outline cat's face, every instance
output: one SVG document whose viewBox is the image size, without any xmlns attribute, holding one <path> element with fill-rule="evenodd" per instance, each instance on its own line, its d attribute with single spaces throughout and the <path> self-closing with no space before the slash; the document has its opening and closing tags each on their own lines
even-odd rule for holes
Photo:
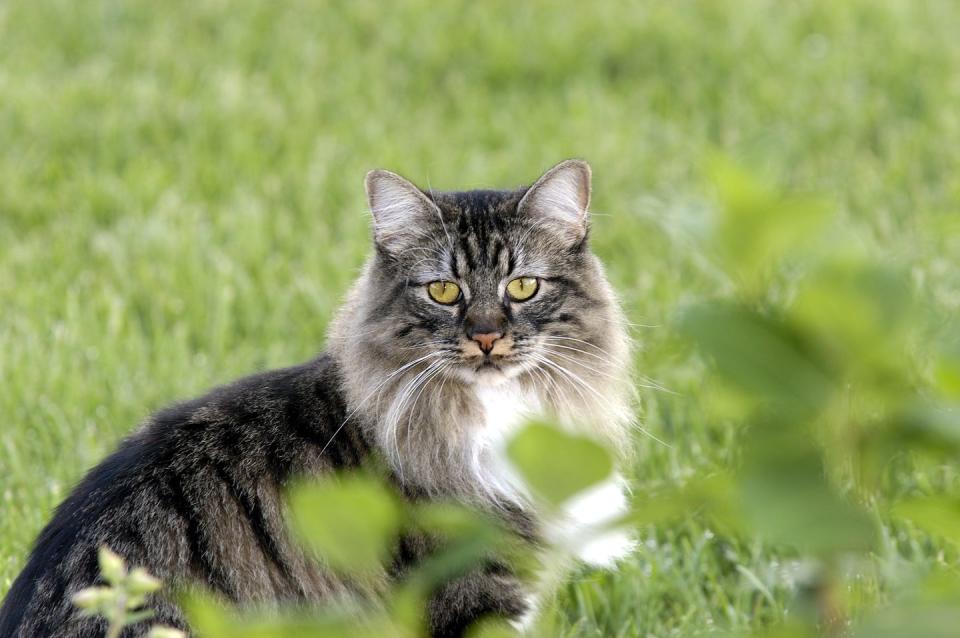
<svg viewBox="0 0 960 638">
<path fill-rule="evenodd" d="M 376 296 L 374 317 L 378 341 L 400 363 L 420 362 L 427 374 L 456 377 L 467 382 L 495 384 L 527 372 L 565 368 L 571 374 L 603 356 L 603 332 L 614 321 L 612 296 L 597 261 L 587 248 L 587 211 L 590 189 L 590 170 L 584 162 L 567 161 L 554 168 L 527 190 L 424 193 L 399 176 L 379 170 L 367 176 L 367 189 L 375 224 L 376 258 L 372 264 L 370 294 Z"/>
</svg>

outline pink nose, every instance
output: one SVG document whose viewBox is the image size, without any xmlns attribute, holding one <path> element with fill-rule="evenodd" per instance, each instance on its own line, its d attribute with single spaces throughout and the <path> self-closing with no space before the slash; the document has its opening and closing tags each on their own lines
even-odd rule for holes
<svg viewBox="0 0 960 638">
<path fill-rule="evenodd" d="M 500 332 L 492 332 L 490 333 L 480 333 L 471 335 L 472 340 L 476 341 L 483 353 L 489 353 L 492 349 L 495 342 L 503 336 Z"/>
</svg>

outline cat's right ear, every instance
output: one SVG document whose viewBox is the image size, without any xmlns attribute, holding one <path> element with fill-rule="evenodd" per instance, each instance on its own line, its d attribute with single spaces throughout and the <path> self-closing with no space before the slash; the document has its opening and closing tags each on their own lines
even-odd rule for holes
<svg viewBox="0 0 960 638">
<path fill-rule="evenodd" d="M 570 159 L 556 165 L 539 178 L 524 194 L 518 205 L 518 211 L 522 214 L 530 215 L 541 221 L 542 229 L 552 233 L 567 244 L 576 244 L 582 241 L 587 234 L 589 222 L 588 217 L 591 188 L 591 169 L 584 160 Z"/>
<path fill-rule="evenodd" d="M 374 240 L 377 245 L 389 253 L 396 254 L 404 248 L 422 241 L 422 231 L 427 224 L 441 214 L 435 203 L 413 184 L 402 177 L 389 171 L 379 169 L 371 171 L 366 175 L 365 184 L 368 203 L 373 219 Z"/>
</svg>

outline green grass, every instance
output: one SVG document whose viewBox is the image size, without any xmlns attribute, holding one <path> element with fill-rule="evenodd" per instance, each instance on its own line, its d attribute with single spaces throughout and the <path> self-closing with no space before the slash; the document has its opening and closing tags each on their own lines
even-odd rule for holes
<svg viewBox="0 0 960 638">
<path fill-rule="evenodd" d="M 637 489 L 645 493 L 730 464 L 735 454 L 735 428 L 708 416 L 697 401 L 704 366 L 676 342 L 673 319 L 680 304 L 731 288 L 702 242 L 711 193 L 703 177 L 704 161 L 718 150 L 786 189 L 824 195 L 839 209 L 837 227 L 873 254 L 904 262 L 946 317 L 960 309 L 959 236 L 936 231 L 957 211 L 960 187 L 956 148 L 960 148 L 960 4 L 943 1 L 546 3 L 326 2 L 88 2 L 15 0 L 0 5 L 0 556 L 0 596 L 7 590 L 40 528 L 73 484 L 151 411 L 251 371 L 300 362 L 323 348 L 326 325 L 370 247 L 361 177 L 369 168 L 386 167 L 437 189 L 518 185 L 566 156 L 585 157 L 595 169 L 594 242 L 626 304 L 638 345 L 636 368 L 676 394 L 641 389 L 645 427 L 671 447 L 638 439 Z M 584 573 L 563 592 L 550 619 L 557 633 L 578 636 L 697 636 L 719 629 L 754 629 L 783 618 L 799 567 L 792 556 L 749 541 L 726 538 L 695 519 L 647 531 L 641 551 L 616 574 Z M 876 558 L 878 571 L 933 562 L 940 548 L 909 525 L 892 528 Z M 882 578 L 869 576 L 849 593 L 857 610 L 886 596 Z M 903 490 L 932 479 L 905 473 Z"/>
</svg>

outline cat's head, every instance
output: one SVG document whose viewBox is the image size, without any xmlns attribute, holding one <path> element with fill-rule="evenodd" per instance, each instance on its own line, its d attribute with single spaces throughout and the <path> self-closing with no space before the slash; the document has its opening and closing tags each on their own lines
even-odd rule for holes
<svg viewBox="0 0 960 638">
<path fill-rule="evenodd" d="M 602 369 L 623 350 L 615 338 L 622 329 L 618 308 L 600 265 L 588 247 L 591 172 L 586 162 L 570 159 L 552 168 L 529 188 L 442 193 L 422 190 L 398 175 L 380 170 L 370 172 L 366 179 L 367 196 L 373 217 L 375 255 L 364 278 L 366 290 L 358 290 L 367 310 L 361 340 L 375 342 L 378 351 L 399 364 L 416 361 L 435 370 L 438 376 L 452 376 L 469 383 L 494 384 L 539 370 L 553 371 L 551 376 L 594 377 L 589 369 Z"/>
<path fill-rule="evenodd" d="M 512 492 L 488 461 L 498 442 L 521 416 L 538 414 L 606 441 L 618 454 L 627 452 L 627 431 L 631 420 L 626 323 L 600 263 L 588 246 L 591 170 L 585 162 L 570 159 L 549 170 L 531 186 L 517 189 L 458 192 L 426 192 L 394 173 L 376 170 L 367 175 L 366 188 L 373 219 L 373 253 L 331 328 L 329 349 L 339 362 L 350 416 L 360 415 L 364 427 L 396 469 L 400 480 L 432 493 L 451 493 L 483 499 Z"/>
<path fill-rule="evenodd" d="M 435 370 L 438 377 L 454 377 L 469 383 L 494 384 L 544 370 L 543 378 L 580 379 L 591 386 L 605 381 L 590 371 L 621 363 L 621 316 L 600 264 L 588 247 L 591 170 L 586 162 L 570 159 L 552 168 L 530 187 L 513 190 L 483 190 L 463 192 L 426 192 L 394 173 L 377 169 L 366 176 L 366 189 L 373 220 L 375 255 L 364 278 L 366 290 L 355 290 L 367 308 L 361 339 L 375 341 L 379 351 L 399 364 L 417 360 Z M 581 385 L 570 392 L 591 392 Z"/>
</svg>

